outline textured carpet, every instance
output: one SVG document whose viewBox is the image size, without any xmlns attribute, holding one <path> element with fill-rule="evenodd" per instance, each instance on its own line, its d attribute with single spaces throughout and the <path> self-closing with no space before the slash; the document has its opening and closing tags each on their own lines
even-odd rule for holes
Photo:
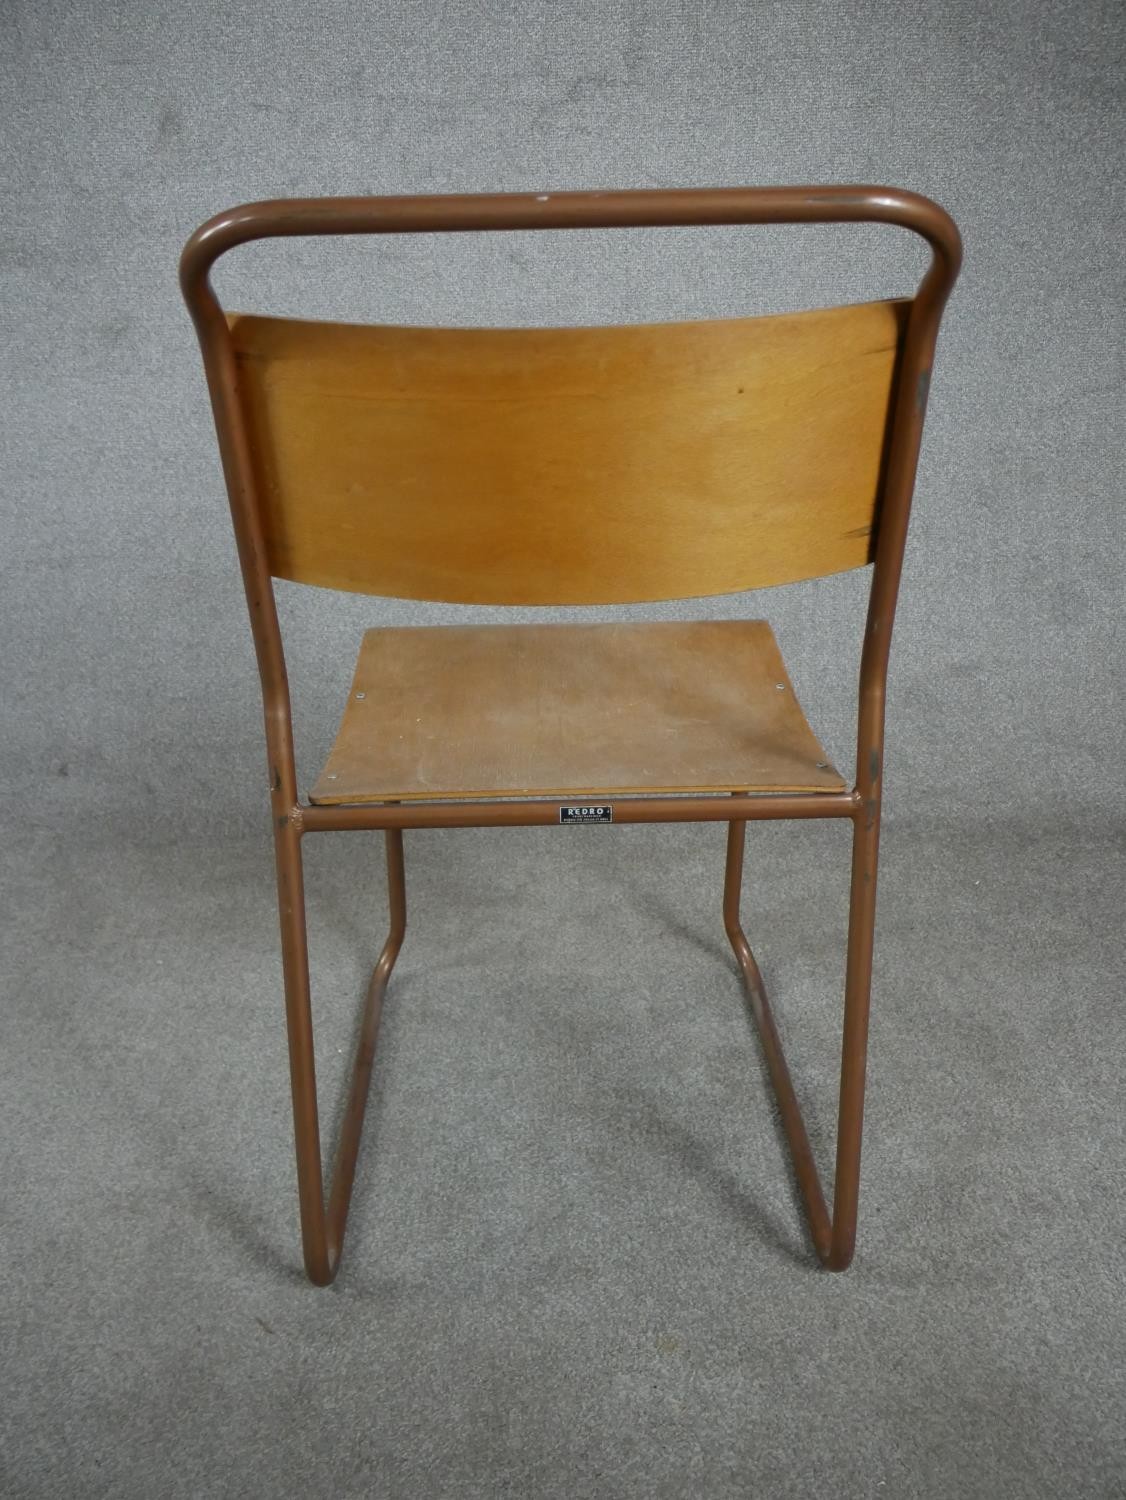
<svg viewBox="0 0 1126 1500">
<path fill-rule="evenodd" d="M 4 1430 L 7 1492 L 17 1495 L 808 1495 L 1121 1495 L 1126 1474 L 1121 1061 L 1126 1041 L 1115 846 L 1104 837 L 894 823 L 887 832 L 858 1262 L 840 1278 L 813 1269 L 740 987 L 719 924 L 722 830 L 624 829 L 407 835 L 410 929 L 390 993 L 344 1267 L 332 1291 L 313 1291 L 301 1274 L 268 850 L 261 841 L 84 844 L 39 865 L 52 877 L 16 900 L 4 964 L 11 996 L 2 1069 L 8 1183 Z M 745 914 L 773 989 L 816 1149 L 829 1166 L 847 838 L 839 827 L 751 830 Z M 359 992 L 381 934 L 382 873 L 377 836 L 339 837 L 309 844 L 323 1110 L 336 1118 Z"/>
<path fill-rule="evenodd" d="M 102 4 L 0 6 L 0 536 L 0 763 L 8 822 L 0 845 L 0 1491 L 13 1497 L 378 1495 L 392 1497 L 1093 1496 L 1126 1496 L 1126 1147 L 1122 1117 L 1126 768 L 1123 756 L 1123 92 L 1126 21 L 1115 3 L 646 3 Z M 389 997 L 344 1267 L 333 1290 L 313 1291 L 300 1270 L 264 769 L 254 669 L 197 351 L 174 282 L 179 246 L 196 223 L 229 203 L 279 194 L 877 180 L 931 192 L 962 224 L 968 257 L 940 342 L 892 665 L 887 807 L 858 1261 L 843 1278 L 814 1270 L 720 914 L 722 828 L 408 834 L 410 930 Z M 725 231 L 402 239 L 321 254 L 305 243 L 241 251 L 221 281 L 232 306 L 394 322 L 554 323 L 730 315 L 909 292 L 922 262 L 908 236 L 872 230 Z M 847 854 L 843 828 L 752 829 L 744 915 L 772 988 L 819 1159 L 831 1163 Z M 308 841 L 322 1097 L 331 1128 L 362 983 L 382 935 L 382 856 L 375 836 Z M 815 729 L 847 770 L 865 579 L 853 576 L 771 595 L 664 606 L 663 616 L 769 615 Z M 327 750 L 361 630 L 378 623 L 499 617 L 282 589 L 305 786 Z"/>
</svg>

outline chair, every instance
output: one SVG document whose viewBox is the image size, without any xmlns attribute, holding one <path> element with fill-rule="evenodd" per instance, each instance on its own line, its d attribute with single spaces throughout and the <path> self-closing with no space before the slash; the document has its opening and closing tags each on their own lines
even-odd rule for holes
<svg viewBox="0 0 1126 1500">
<path fill-rule="evenodd" d="M 757 1023 L 818 1259 L 834 1271 L 850 1265 L 855 1241 L 884 751 L 884 682 L 938 322 L 961 263 L 959 231 L 940 207 L 914 194 L 871 186 L 299 200 L 252 204 L 218 215 L 190 237 L 181 260 L 181 285 L 201 341 L 261 678 L 270 779 L 305 1270 L 314 1284 L 329 1284 L 339 1265 L 384 992 L 406 929 L 403 829 L 723 820 L 729 825 L 722 914 Z M 833 222 L 889 223 L 927 240 L 932 258 L 914 298 L 748 319 L 643 326 L 514 330 L 355 326 L 224 314 L 208 280 L 212 263 L 239 244 L 275 236 Z M 860 670 L 856 782 L 850 788 L 830 763 L 799 707 L 769 626 L 761 621 L 376 629 L 365 634 L 336 743 L 307 801 L 298 799 L 288 687 L 272 579 L 413 599 L 492 605 L 593 605 L 715 595 L 871 566 L 871 592 Z M 739 920 L 745 822 L 788 818 L 849 818 L 853 835 L 836 1168 L 830 1215 L 758 967 Z M 318 1125 L 302 868 L 303 837 L 340 829 L 385 830 L 391 928 L 371 978 L 327 1205 Z"/>
</svg>

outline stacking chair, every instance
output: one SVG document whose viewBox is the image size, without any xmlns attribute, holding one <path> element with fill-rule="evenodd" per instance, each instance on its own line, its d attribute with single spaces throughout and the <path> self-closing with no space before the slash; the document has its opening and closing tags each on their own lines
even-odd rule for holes
<svg viewBox="0 0 1126 1500">
<path fill-rule="evenodd" d="M 818 1260 L 834 1271 L 850 1265 L 855 1241 L 884 754 L 884 701 L 891 635 L 936 335 L 962 256 L 957 227 L 933 201 L 875 186 L 292 200 L 250 204 L 216 216 L 188 240 L 180 279 L 202 346 L 264 698 L 304 1261 L 313 1283 L 330 1283 L 340 1259 L 384 992 L 406 929 L 403 829 L 705 821 L 729 824 L 722 915 L 755 1016 Z M 358 326 L 224 313 L 208 280 L 214 261 L 242 243 L 270 237 L 831 222 L 876 223 L 910 229 L 928 241 L 932 258 L 914 297 L 774 316 L 632 326 L 498 329 Z M 500 606 L 612 605 L 715 595 L 807 579 L 870 566 L 870 599 L 861 660 L 855 784 L 838 774 L 801 712 L 770 627 L 761 620 L 376 628 L 364 635 L 336 743 L 305 802 L 298 797 L 288 684 L 272 580 L 417 600 Z M 835 1181 L 828 1209 L 757 963 L 739 920 L 744 834 L 748 819 L 850 819 L 853 833 Z M 318 1123 L 302 861 L 305 835 L 347 829 L 385 831 L 391 928 L 368 987 L 352 1079 L 326 1204 Z"/>
</svg>

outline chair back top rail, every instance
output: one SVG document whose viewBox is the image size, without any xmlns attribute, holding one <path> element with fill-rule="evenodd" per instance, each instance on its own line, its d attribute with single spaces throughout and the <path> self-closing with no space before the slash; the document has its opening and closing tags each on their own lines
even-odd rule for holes
<svg viewBox="0 0 1126 1500">
<path fill-rule="evenodd" d="M 932 200 L 908 191 L 876 186 L 755 187 L 447 195 L 340 197 L 269 200 L 246 204 L 221 212 L 201 226 L 188 241 L 181 262 L 182 286 L 191 307 L 214 260 L 241 243 L 268 237 L 394 233 L 859 222 L 889 224 L 913 231 L 927 240 L 941 265 L 940 277 L 949 292 L 961 261 L 961 237 L 951 217 Z"/>
</svg>

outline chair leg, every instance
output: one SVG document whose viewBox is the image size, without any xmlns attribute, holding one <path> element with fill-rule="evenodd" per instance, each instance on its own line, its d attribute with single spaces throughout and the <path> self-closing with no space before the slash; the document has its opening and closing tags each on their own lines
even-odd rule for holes
<svg viewBox="0 0 1126 1500">
<path fill-rule="evenodd" d="M 365 1112 L 384 993 L 405 933 L 406 913 L 402 831 L 389 829 L 385 834 L 390 915 L 389 933 L 372 973 L 363 1008 L 349 1094 L 339 1139 L 327 1209 L 325 1203 L 317 1101 L 307 938 L 300 833 L 288 824 L 276 827 L 275 838 L 282 956 L 293 1107 L 301 1229 L 305 1267 L 310 1280 L 321 1287 L 332 1282 L 339 1266 Z"/>
<path fill-rule="evenodd" d="M 869 801 L 863 816 L 854 822 L 839 1105 L 832 1244 L 825 1263 L 830 1270 L 846 1270 L 852 1260 L 855 1246 L 874 936 L 880 813 L 878 802 Z"/>
<path fill-rule="evenodd" d="M 845 1270 L 852 1260 L 855 1243 L 874 926 L 879 810 L 870 807 L 854 825 L 854 832 L 834 1204 L 830 1218 L 804 1123 L 760 972 L 739 920 L 746 823 L 733 820 L 729 825 L 723 908 L 725 929 L 745 979 L 750 1008 L 756 1022 L 817 1255 L 826 1269 Z"/>
</svg>

